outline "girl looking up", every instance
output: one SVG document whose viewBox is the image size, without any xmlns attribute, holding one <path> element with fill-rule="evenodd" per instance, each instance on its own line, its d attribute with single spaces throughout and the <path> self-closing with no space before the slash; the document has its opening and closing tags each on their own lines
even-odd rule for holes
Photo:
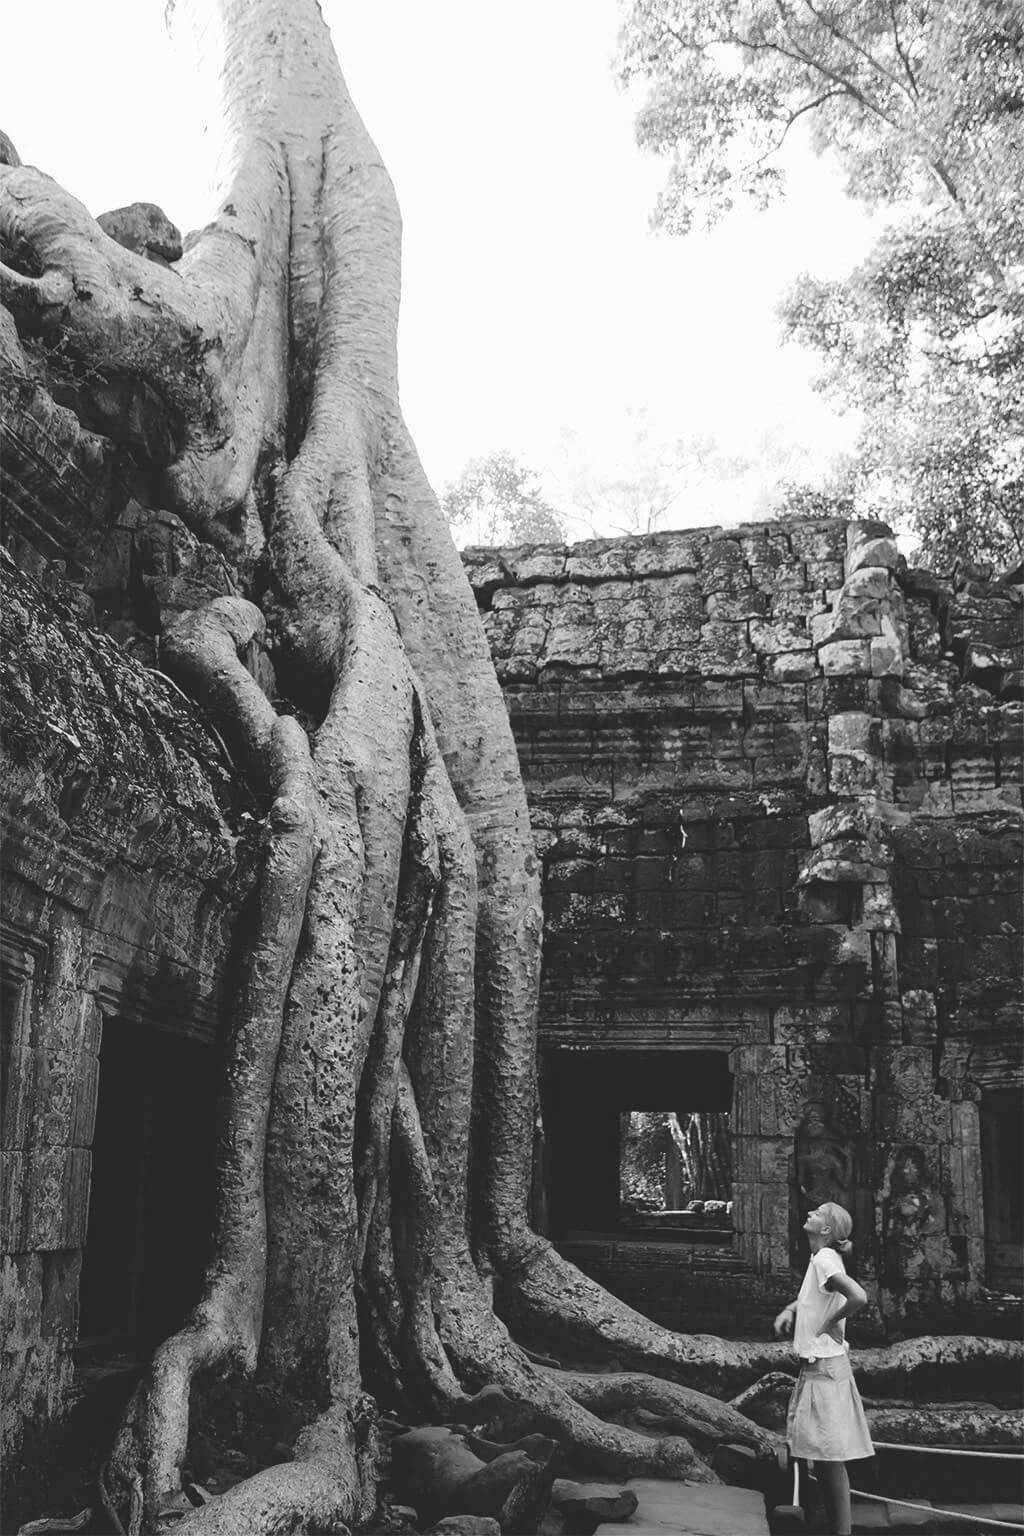
<svg viewBox="0 0 1024 1536">
<path fill-rule="evenodd" d="M 852 1218 L 844 1208 L 830 1201 L 810 1212 L 804 1225 L 812 1255 L 797 1299 L 782 1310 L 774 1321 L 776 1336 L 792 1333 L 794 1350 L 802 1365 L 789 1403 L 786 1434 L 792 1456 L 814 1462 L 831 1532 L 843 1536 L 851 1532 L 851 1498 L 846 1462 L 873 1456 L 874 1452 L 859 1392 L 853 1378 L 845 1336 L 845 1320 L 863 1309 L 868 1300 L 863 1290 L 846 1272 L 842 1255 L 851 1251 Z"/>
</svg>

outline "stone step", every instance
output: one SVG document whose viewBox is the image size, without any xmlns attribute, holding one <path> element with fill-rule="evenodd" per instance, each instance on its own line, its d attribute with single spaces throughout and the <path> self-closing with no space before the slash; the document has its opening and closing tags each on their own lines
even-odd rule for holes
<svg viewBox="0 0 1024 1536">
<path fill-rule="evenodd" d="M 601 1536 L 711 1536 L 768 1536 L 769 1530 L 765 1502 L 761 1493 L 734 1487 L 635 1477 L 624 1484 L 637 1495 L 638 1508 L 627 1522 L 602 1524 L 598 1529 Z"/>
</svg>

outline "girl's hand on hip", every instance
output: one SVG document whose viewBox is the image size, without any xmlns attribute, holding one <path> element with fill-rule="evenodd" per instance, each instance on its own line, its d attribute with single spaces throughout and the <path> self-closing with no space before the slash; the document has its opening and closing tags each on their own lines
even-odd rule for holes
<svg viewBox="0 0 1024 1536">
<path fill-rule="evenodd" d="M 795 1317 L 795 1310 L 792 1305 L 783 1309 L 774 1320 L 773 1330 L 776 1337 L 783 1337 L 793 1332 Z"/>
</svg>

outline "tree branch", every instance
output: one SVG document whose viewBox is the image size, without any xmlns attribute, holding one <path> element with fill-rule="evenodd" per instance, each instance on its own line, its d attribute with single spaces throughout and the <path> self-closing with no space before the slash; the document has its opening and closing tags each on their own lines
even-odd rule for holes
<svg viewBox="0 0 1024 1536">
<path fill-rule="evenodd" d="M 908 95 L 906 88 L 897 76 L 868 50 L 841 29 L 815 6 L 812 0 L 803 0 L 804 4 L 819 25 L 829 31 L 838 42 L 850 48 L 863 59 L 869 66 L 903 93 Z"/>
<path fill-rule="evenodd" d="M 841 91 L 859 102 L 866 110 L 900 134 L 905 132 L 901 125 L 875 101 L 867 95 L 861 87 L 839 73 L 833 68 L 806 50 L 793 36 L 788 26 L 785 10 L 780 0 L 773 1 L 784 34 L 795 53 L 782 49 L 776 45 L 768 44 L 791 59 L 795 57 L 809 68 L 831 80 Z"/>
<path fill-rule="evenodd" d="M 901 61 L 909 83 L 910 89 L 915 101 L 919 98 L 920 92 L 909 57 L 900 37 L 895 0 L 888 0 L 888 8 L 890 16 L 895 50 Z"/>
</svg>

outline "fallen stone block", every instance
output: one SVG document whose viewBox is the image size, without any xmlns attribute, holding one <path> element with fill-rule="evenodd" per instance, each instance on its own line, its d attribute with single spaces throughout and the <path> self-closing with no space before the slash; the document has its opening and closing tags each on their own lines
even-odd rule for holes
<svg viewBox="0 0 1024 1536">
<path fill-rule="evenodd" d="M 566 1530 L 580 1536 L 589 1536 L 599 1523 L 626 1520 L 635 1512 L 638 1502 L 637 1496 L 632 1490 L 611 1484 L 579 1483 L 564 1479 L 555 1479 L 552 1489 L 551 1500 L 553 1507 L 566 1517 Z"/>
</svg>

